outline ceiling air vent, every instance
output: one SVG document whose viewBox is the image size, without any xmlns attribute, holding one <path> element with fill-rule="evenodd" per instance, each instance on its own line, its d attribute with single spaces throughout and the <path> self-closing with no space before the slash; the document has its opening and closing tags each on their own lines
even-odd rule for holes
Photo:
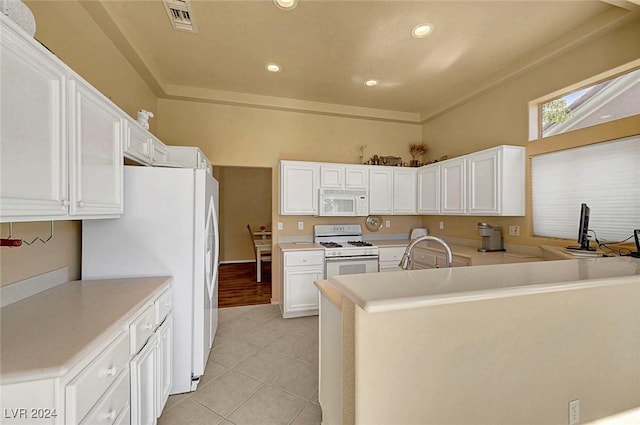
<svg viewBox="0 0 640 425">
<path fill-rule="evenodd" d="M 175 30 L 187 31 L 192 32 L 197 32 L 196 27 L 191 16 L 191 10 L 189 2 L 186 0 L 164 0 L 165 7 L 172 25 Z"/>
</svg>

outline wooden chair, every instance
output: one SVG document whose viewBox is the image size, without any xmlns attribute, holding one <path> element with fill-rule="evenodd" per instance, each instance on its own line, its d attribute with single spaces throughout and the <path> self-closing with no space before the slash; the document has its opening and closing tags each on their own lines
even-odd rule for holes
<svg viewBox="0 0 640 425">
<path fill-rule="evenodd" d="M 262 272 L 262 262 L 271 262 L 272 244 L 272 239 L 256 239 L 249 223 L 247 226 L 250 236 L 253 247 L 254 255 L 256 263 L 256 280 L 259 284 L 261 282 Z"/>
</svg>

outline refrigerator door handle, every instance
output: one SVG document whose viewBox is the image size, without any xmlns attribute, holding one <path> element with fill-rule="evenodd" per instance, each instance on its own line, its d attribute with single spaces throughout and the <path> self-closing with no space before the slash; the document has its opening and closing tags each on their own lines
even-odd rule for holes
<svg viewBox="0 0 640 425">
<path fill-rule="evenodd" d="M 213 299 L 213 294 L 217 277 L 219 256 L 219 239 L 217 215 L 215 209 L 215 205 L 213 197 L 210 198 L 206 227 L 206 239 L 207 243 L 205 265 L 206 263 L 205 278 L 207 285 L 209 299 Z"/>
</svg>

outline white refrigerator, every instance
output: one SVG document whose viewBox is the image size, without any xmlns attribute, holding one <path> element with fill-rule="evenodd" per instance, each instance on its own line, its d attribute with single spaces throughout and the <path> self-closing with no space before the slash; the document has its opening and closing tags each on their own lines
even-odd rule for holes
<svg viewBox="0 0 640 425">
<path fill-rule="evenodd" d="M 218 289 L 217 285 L 219 252 L 218 211 L 218 182 L 203 169 L 124 166 L 124 214 L 118 219 L 84 221 L 82 229 L 82 279 L 89 279 L 172 275 L 173 329 L 173 365 L 171 394 L 194 391 L 205 369 L 218 324 Z"/>
</svg>

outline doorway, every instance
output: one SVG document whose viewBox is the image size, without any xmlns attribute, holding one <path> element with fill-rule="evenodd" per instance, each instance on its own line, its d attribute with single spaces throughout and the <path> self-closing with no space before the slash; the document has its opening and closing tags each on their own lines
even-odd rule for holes
<svg viewBox="0 0 640 425">
<path fill-rule="evenodd" d="M 220 243 L 220 262 L 218 302 L 220 307 L 262 304 L 271 303 L 271 263 L 262 262 L 262 278 L 260 283 L 256 283 L 256 266 L 255 255 L 247 225 L 256 231 L 262 227 L 271 231 L 272 203 L 272 168 L 263 167 L 213 166 L 213 175 L 219 183 L 220 199 L 219 205 Z"/>
</svg>

